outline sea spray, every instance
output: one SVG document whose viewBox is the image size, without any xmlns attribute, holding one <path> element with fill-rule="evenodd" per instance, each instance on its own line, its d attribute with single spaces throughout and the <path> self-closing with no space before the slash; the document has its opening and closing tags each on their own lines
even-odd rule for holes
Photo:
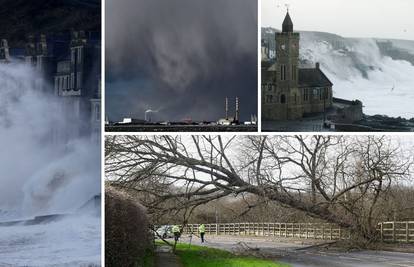
<svg viewBox="0 0 414 267">
<path fill-rule="evenodd" d="M 414 99 L 414 67 L 410 62 L 402 60 L 395 60 L 386 55 L 382 54 L 375 40 L 371 39 L 353 39 L 337 37 L 329 37 L 333 40 L 326 41 L 318 34 L 308 32 L 301 35 L 301 47 L 300 52 L 302 62 L 307 62 L 308 67 L 319 61 L 322 69 L 327 76 L 334 84 L 333 89 L 335 97 L 350 99 L 358 99 L 362 101 L 364 105 L 364 113 L 371 115 L 379 114 L 397 117 L 414 118 L 414 109 L 412 106 Z"/>
<path fill-rule="evenodd" d="M 24 64 L 14 63 L 10 64 L 0 64 L 0 178 L 1 182 L 0 193 L 0 210 L 16 210 L 23 217 L 54 213 L 62 213 L 73 212 L 95 195 L 100 193 L 100 154 L 99 145 L 93 142 L 87 137 L 73 136 L 69 138 L 60 136 L 60 133 L 70 132 L 74 128 L 78 127 L 75 120 L 71 119 L 71 114 L 62 109 L 61 99 L 53 95 L 53 88 L 36 86 L 40 76 L 36 71 Z M 84 120 L 90 120 L 85 116 Z"/>
</svg>

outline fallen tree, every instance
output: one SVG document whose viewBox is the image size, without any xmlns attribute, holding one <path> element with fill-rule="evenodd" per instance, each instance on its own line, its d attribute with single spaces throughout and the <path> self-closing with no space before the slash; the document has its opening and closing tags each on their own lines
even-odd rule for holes
<svg viewBox="0 0 414 267">
<path fill-rule="evenodd" d="M 275 201 L 281 204 L 304 212 L 309 216 L 350 228 L 355 235 L 365 240 L 374 240 L 377 234 L 375 228 L 381 213 L 381 204 L 387 201 L 391 186 L 411 177 L 412 155 L 407 153 L 397 141 L 387 136 L 237 136 L 232 137 L 210 136 L 117 136 L 107 140 L 106 149 L 106 175 L 119 186 L 130 188 L 146 196 L 144 205 L 148 207 L 151 213 L 194 208 L 217 199 L 229 196 L 243 198 L 252 194 L 258 196 L 264 201 Z M 173 185 L 181 190 L 170 191 Z"/>
</svg>

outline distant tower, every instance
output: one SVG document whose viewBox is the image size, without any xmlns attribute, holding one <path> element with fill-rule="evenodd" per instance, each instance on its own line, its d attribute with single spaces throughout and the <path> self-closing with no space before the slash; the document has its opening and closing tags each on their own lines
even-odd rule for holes
<svg viewBox="0 0 414 267">
<path fill-rule="evenodd" d="M 294 119 L 302 117 L 301 102 L 300 93 L 298 89 L 298 83 L 299 43 L 300 38 L 299 33 L 293 32 L 293 24 L 288 11 L 282 25 L 282 32 L 276 34 L 276 82 L 281 91 L 278 101 L 282 106 L 282 112 L 281 117 L 288 119 Z"/>
<path fill-rule="evenodd" d="M 10 60 L 9 48 L 8 43 L 6 39 L 2 39 L 0 42 L 0 62 L 9 62 Z"/>
<path fill-rule="evenodd" d="M 239 99 L 240 98 L 236 97 L 236 103 L 235 118 L 235 122 L 238 122 L 239 120 Z"/>
</svg>

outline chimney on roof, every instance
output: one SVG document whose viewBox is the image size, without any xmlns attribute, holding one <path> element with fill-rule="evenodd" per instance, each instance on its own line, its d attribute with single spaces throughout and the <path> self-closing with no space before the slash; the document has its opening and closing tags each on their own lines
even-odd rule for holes
<svg viewBox="0 0 414 267">
<path fill-rule="evenodd" d="M 320 63 L 318 62 L 317 61 L 315 65 L 317 70 L 318 69 L 320 68 Z"/>
</svg>

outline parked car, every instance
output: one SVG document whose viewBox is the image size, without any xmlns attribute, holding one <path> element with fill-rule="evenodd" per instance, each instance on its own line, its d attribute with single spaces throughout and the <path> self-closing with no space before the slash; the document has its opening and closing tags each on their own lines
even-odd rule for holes
<svg viewBox="0 0 414 267">
<path fill-rule="evenodd" d="M 174 235 L 172 231 L 172 225 L 163 225 L 156 230 L 155 237 L 156 238 L 162 237 L 164 239 L 169 238 L 173 238 L 174 236 Z"/>
</svg>

